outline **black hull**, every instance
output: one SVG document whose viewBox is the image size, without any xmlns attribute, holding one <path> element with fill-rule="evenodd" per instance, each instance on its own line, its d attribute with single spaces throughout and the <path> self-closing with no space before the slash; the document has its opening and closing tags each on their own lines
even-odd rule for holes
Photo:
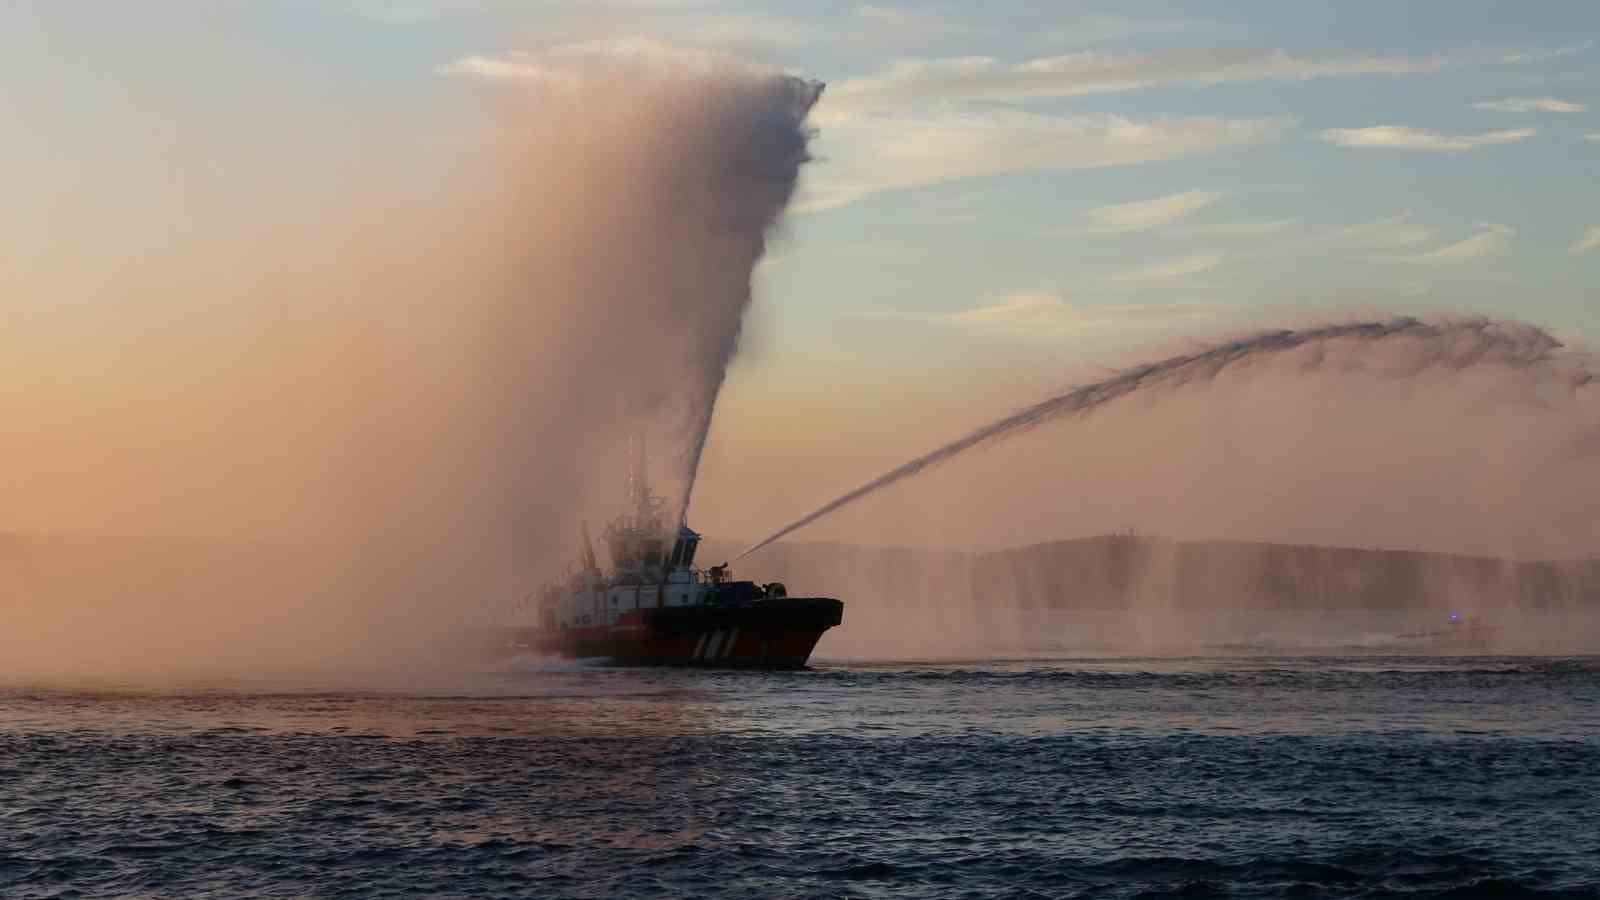
<svg viewBox="0 0 1600 900">
<path fill-rule="evenodd" d="M 776 598 L 744 604 L 654 608 L 627 613 L 614 625 L 553 631 L 525 630 L 514 641 L 536 652 L 572 657 L 604 657 L 619 665 L 763 669 L 803 669 L 823 632 L 841 623 L 843 603 L 831 598 Z"/>
</svg>

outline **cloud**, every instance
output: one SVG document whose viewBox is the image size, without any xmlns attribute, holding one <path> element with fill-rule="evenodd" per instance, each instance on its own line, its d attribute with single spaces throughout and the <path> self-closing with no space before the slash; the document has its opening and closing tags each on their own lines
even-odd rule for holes
<svg viewBox="0 0 1600 900">
<path fill-rule="evenodd" d="M 1578 238 L 1569 250 L 1575 254 L 1586 253 L 1600 248 L 1600 225 L 1589 226 L 1581 232 Z"/>
<path fill-rule="evenodd" d="M 1569 102 L 1550 98 L 1508 98 L 1503 100 L 1475 102 L 1469 105 L 1473 108 L 1491 111 L 1522 113 L 1538 111 L 1560 113 L 1577 113 L 1585 111 L 1586 107 L 1582 104 Z"/>
<path fill-rule="evenodd" d="M 1516 51 L 1505 53 L 1498 57 L 1496 61 L 1507 64 L 1513 64 L 1548 61 L 1586 52 L 1595 46 L 1593 39 L 1564 47 L 1552 49 L 1539 49 Z"/>
<path fill-rule="evenodd" d="M 868 37 L 887 42 L 915 44 L 946 38 L 966 36 L 974 31 L 970 25 L 958 21 L 936 9 L 916 9 L 902 6 L 878 4 L 864 4 L 856 8 L 854 15 L 856 27 L 865 27 Z"/>
<path fill-rule="evenodd" d="M 1479 224 L 1479 232 L 1464 239 L 1429 250 L 1421 250 L 1418 245 L 1425 245 L 1437 238 L 1437 228 L 1415 223 L 1408 211 L 1396 215 L 1320 231 L 1276 247 L 1297 252 L 1340 252 L 1360 259 L 1425 265 L 1440 265 L 1470 261 L 1504 253 L 1515 230 L 1507 226 L 1490 223 Z"/>
<path fill-rule="evenodd" d="M 498 55 L 469 55 L 436 67 L 435 72 L 440 75 L 469 77 L 492 81 L 521 81 L 554 84 L 572 84 L 576 81 L 570 74 L 553 67 L 538 62 L 536 57 L 521 53 L 509 53 Z"/>
<path fill-rule="evenodd" d="M 449 11 L 437 5 L 401 4 L 391 7 L 380 5 L 362 5 L 355 10 L 357 14 L 375 21 L 395 25 L 415 25 L 434 21 L 450 15 Z"/>
<path fill-rule="evenodd" d="M 1441 152 L 1463 151 L 1480 147 L 1515 142 L 1536 135 L 1536 128 L 1495 131 L 1477 135 L 1450 135 L 1403 125 L 1381 125 L 1364 128 L 1346 129 L 1330 129 L 1319 132 L 1319 137 L 1338 146 L 1358 148 L 1385 148 Z"/>
<path fill-rule="evenodd" d="M 754 14 L 734 15 L 723 13 L 688 16 L 681 12 L 673 12 L 663 27 L 671 27 L 674 39 L 701 46 L 735 48 L 793 48 L 811 45 L 824 35 L 813 23 L 784 17 Z"/>
<path fill-rule="evenodd" d="M 1108 234 L 1147 230 L 1165 225 L 1181 219 L 1215 202 L 1225 196 L 1227 192 L 1191 190 L 1144 200 L 1101 206 L 1084 213 L 1095 224 L 1075 233 Z"/>
<path fill-rule="evenodd" d="M 522 30 L 533 49 L 470 54 L 435 68 L 436 72 L 448 75 L 471 75 L 492 80 L 526 80 L 519 70 L 531 61 L 549 61 L 577 55 L 627 57 L 647 47 L 664 57 L 667 51 L 721 52 L 743 59 L 766 59 L 775 53 L 815 44 L 826 36 L 818 23 L 762 14 L 737 14 L 673 8 L 667 4 L 609 1 L 580 9 L 552 8 Z M 475 69 L 468 61 L 491 61 L 502 65 Z"/>
<path fill-rule="evenodd" d="M 449 18 L 468 16 L 491 11 L 498 5 L 490 0 L 351 0 L 345 4 L 349 12 L 357 16 L 390 25 L 417 25 Z"/>
<path fill-rule="evenodd" d="M 1007 108 L 983 108 L 868 117 L 824 127 L 817 146 L 820 159 L 804 172 L 798 211 L 812 212 L 841 206 L 880 191 L 1004 173 L 1079 170 L 1164 160 L 1278 139 L 1292 124 L 1292 120 L 1200 117 L 1135 119 L 1103 114 L 1051 116 Z"/>
<path fill-rule="evenodd" d="M 513 82 L 557 88 L 572 87 L 580 82 L 579 72 L 592 65 L 611 67 L 634 65 L 642 72 L 654 71 L 658 67 L 698 71 L 726 68 L 757 70 L 761 68 L 713 51 L 679 46 L 648 38 L 620 37 L 562 45 L 538 52 L 512 52 L 490 55 L 477 54 L 459 58 L 434 69 L 440 75 L 469 77 L 487 81 Z"/>
<path fill-rule="evenodd" d="M 1190 236 L 1221 238 L 1260 238 L 1281 232 L 1294 226 L 1298 220 L 1290 218 L 1274 220 L 1247 220 L 1199 225 L 1176 229 L 1177 233 Z"/>
<path fill-rule="evenodd" d="M 1044 113 L 1014 106 L 1031 99 L 1068 97 L 1162 85 L 1436 71 L 1454 65 L 1503 60 L 1487 56 L 1353 57 L 1302 57 L 1271 49 L 1187 49 L 1133 54 L 1081 52 L 1009 62 L 986 56 L 901 60 L 880 74 L 833 83 L 810 119 L 822 132 L 814 147 L 819 160 L 806 171 L 794 211 L 805 213 L 840 207 L 878 192 L 1007 173 L 1079 170 L 1168 160 L 1276 140 L 1296 124 L 1289 118 L 1158 117 L 1139 119 L 1107 114 Z M 473 54 L 438 67 L 440 74 L 556 86 L 572 80 L 573 61 L 599 56 L 612 65 L 631 56 L 665 57 L 689 66 L 734 65 L 727 57 L 638 38 L 573 43 L 537 53 Z M 923 34 L 958 34 L 973 27 L 951 14 L 887 4 L 857 6 L 852 19 L 874 28 Z M 1384 128 L 1324 133 L 1356 140 L 1423 143 L 1462 147 L 1520 139 L 1532 130 L 1456 138 L 1407 129 Z M 1129 220 L 1096 222 L 1101 229 L 1128 230 L 1157 227 L 1189 211 L 1170 212 L 1157 204 L 1095 211 Z M 790 22 L 737 16 L 721 21 L 715 44 L 767 30 L 788 31 Z M 1195 192 L 1183 198 L 1159 198 L 1180 204 L 1207 198 Z M 1255 226 L 1238 226 L 1235 236 L 1263 233 Z"/>
<path fill-rule="evenodd" d="M 1431 239 L 1436 232 L 1434 228 L 1411 223 L 1411 212 L 1404 212 L 1397 215 L 1338 228 L 1324 233 L 1316 239 L 1320 242 L 1338 243 L 1370 248 L 1395 248 L 1423 243 Z"/>
<path fill-rule="evenodd" d="M 1420 264 L 1453 264 L 1504 254 L 1509 238 L 1515 234 L 1515 230 L 1507 226 L 1484 222 L 1479 233 L 1459 241 L 1429 252 L 1409 256 L 1397 257 L 1399 261 Z"/>
<path fill-rule="evenodd" d="M 1023 38 L 1030 46 L 1082 46 L 1146 35 L 1166 34 L 1182 31 L 1189 31 L 1204 27 L 1195 21 L 1178 19 L 1134 19 L 1115 16 L 1091 14 L 1077 17 L 1059 25 L 1027 31 Z"/>
<path fill-rule="evenodd" d="M 1300 79 L 1346 75 L 1389 74 L 1436 71 L 1461 62 L 1448 57 L 1298 57 L 1276 50 L 1242 49 L 1184 49 L 1142 54 L 1117 54 L 1086 52 L 1035 58 L 1015 64 L 987 56 L 900 60 L 882 74 L 842 81 L 832 87 L 830 117 L 840 118 L 875 109 L 894 108 L 921 101 L 986 101 L 1011 102 L 1040 98 L 1059 98 L 1139 89 L 1175 83 L 1208 84 L 1275 79 Z"/>
<path fill-rule="evenodd" d="M 1222 304 L 1182 303 L 1156 304 L 1075 304 L 1054 293 L 1040 292 L 1022 292 L 987 299 L 984 305 L 960 311 L 943 313 L 893 310 L 865 310 L 851 314 L 859 317 L 928 323 L 978 334 L 1048 341 L 1073 336 L 1142 332 L 1182 326 L 1192 322 L 1215 319 L 1231 311 L 1232 307 Z"/>
<path fill-rule="evenodd" d="M 526 0 L 342 0 L 325 4 L 331 7 L 343 7 L 357 15 L 382 21 L 394 21 L 406 23 L 451 17 L 477 15 L 501 12 L 525 12 L 529 6 L 535 5 Z M 634 11 L 656 9 L 668 10 L 704 5 L 703 0 L 596 0 L 590 6 Z"/>
<path fill-rule="evenodd" d="M 1055 317 L 1073 308 L 1057 295 L 1038 293 L 1020 293 L 1003 297 L 989 305 L 959 312 L 936 316 L 940 320 L 954 323 L 977 324 L 1001 322 L 1031 322 L 1043 317 Z"/>
<path fill-rule="evenodd" d="M 877 74 L 833 83 L 811 118 L 822 129 L 817 148 L 822 161 L 807 172 L 799 210 L 813 211 L 841 206 L 878 191 L 1001 173 L 1068 170 L 1149 162 L 1255 144 L 1281 137 L 1295 122 L 1291 119 L 1156 118 L 1142 121 L 1100 114 L 1046 114 L 1016 107 L 1033 99 L 1071 97 L 1165 85 L 1428 72 L 1473 62 L 1500 62 L 1499 56 L 1359 57 L 1303 57 L 1269 49 L 1184 49 L 1146 53 L 1077 52 L 1011 62 L 988 56 L 900 60 Z M 1452 140 L 1469 142 L 1514 139 L 1510 133 Z M 1136 228 L 1100 223 L 1101 229 Z"/>
<path fill-rule="evenodd" d="M 922 7 L 872 3 L 856 7 L 842 39 L 858 46 L 880 47 L 896 45 L 926 49 L 930 44 L 962 42 L 969 46 L 979 40 L 1012 42 L 1019 39 L 1028 47 L 1078 47 L 1141 36 L 1194 30 L 1203 26 L 1193 21 L 1176 19 L 1136 19 L 1100 14 L 1062 15 L 1062 10 L 1052 8 L 1020 13 L 1001 22 L 990 18 L 987 22 L 954 13 L 959 7 L 949 4 Z"/>
<path fill-rule="evenodd" d="M 1174 280 L 1214 270 L 1224 263 L 1224 255 L 1212 253 L 1196 253 L 1154 263 L 1106 276 L 1100 280 L 1107 286 L 1122 288 L 1140 287 L 1153 283 Z"/>
<path fill-rule="evenodd" d="M 812 212 L 841 206 L 877 192 L 1004 173 L 1077 170 L 1163 160 L 1277 139 L 1294 123 L 1288 119 L 1228 119 L 1201 116 L 1136 119 L 1105 114 L 1049 115 L 1010 108 L 939 105 L 931 108 L 889 110 L 835 119 L 824 127 L 815 147 L 819 159 L 804 175 L 796 212 Z M 712 50 L 688 48 L 637 37 L 617 38 L 562 45 L 543 51 L 467 55 L 436 68 L 441 75 L 559 88 L 575 85 L 586 66 L 597 65 L 609 70 L 640 61 L 679 68 L 751 67 Z M 820 108 L 826 108 L 833 95 L 831 88 Z M 638 67 L 646 74 L 654 65 Z"/>
</svg>

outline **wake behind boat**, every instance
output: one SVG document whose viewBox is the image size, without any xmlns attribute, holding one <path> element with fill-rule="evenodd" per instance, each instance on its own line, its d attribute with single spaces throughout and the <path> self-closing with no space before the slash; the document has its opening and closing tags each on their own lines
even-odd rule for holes
<svg viewBox="0 0 1600 900">
<path fill-rule="evenodd" d="M 613 565 L 609 573 L 599 567 L 587 527 L 583 528 L 581 555 L 575 570 L 537 591 L 537 625 L 515 632 L 512 646 L 537 653 L 570 657 L 604 657 L 622 665 L 791 669 L 803 667 L 824 631 L 841 623 L 843 603 L 828 597 L 790 597 L 784 584 L 732 580 L 727 564 L 701 571 L 694 562 L 701 536 L 681 523 L 673 536 L 665 525 L 664 500 L 652 494 L 642 453 L 636 455 L 628 486 L 631 511 L 614 519 L 602 534 Z"/>
</svg>

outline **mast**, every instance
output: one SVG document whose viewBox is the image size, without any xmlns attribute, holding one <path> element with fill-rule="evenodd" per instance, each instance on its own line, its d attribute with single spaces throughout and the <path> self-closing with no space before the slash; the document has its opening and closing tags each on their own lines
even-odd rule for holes
<svg viewBox="0 0 1600 900">
<path fill-rule="evenodd" d="M 581 533 L 582 539 L 581 562 L 586 571 L 597 570 L 598 566 L 586 520 L 581 522 Z"/>
<path fill-rule="evenodd" d="M 651 504 L 652 492 L 648 477 L 646 439 L 643 430 L 634 434 L 630 441 L 630 465 L 627 486 L 628 495 L 641 529 L 652 517 L 653 509 Z"/>
<path fill-rule="evenodd" d="M 605 538 L 613 563 L 620 577 L 640 578 L 660 567 L 664 559 L 662 525 L 662 499 L 653 495 L 648 475 L 643 435 L 637 433 L 629 439 L 629 472 L 626 485 L 628 509 L 605 528 Z"/>
</svg>

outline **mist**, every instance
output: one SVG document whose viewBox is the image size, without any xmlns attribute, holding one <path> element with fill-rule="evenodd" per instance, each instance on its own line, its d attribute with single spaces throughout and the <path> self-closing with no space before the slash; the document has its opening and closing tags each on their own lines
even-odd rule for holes
<svg viewBox="0 0 1600 900">
<path fill-rule="evenodd" d="M 131 679 L 352 667 L 403 674 L 448 657 L 465 633 L 490 623 L 568 557 L 580 518 L 611 512 L 621 497 L 628 440 L 648 433 L 657 479 L 686 510 L 701 449 L 751 295 L 750 276 L 807 160 L 805 117 L 822 86 L 715 57 L 660 49 L 624 54 L 585 48 L 544 54 L 538 73 L 493 95 L 476 164 L 427 189 L 360 178 L 325 198 L 314 227 L 269 236 L 237 225 L 254 200 L 241 184 L 204 207 L 233 210 L 205 234 L 113 270 L 117 250 L 84 232 L 77 267 L 106 266 L 95 302 L 33 296 L 50 320 L 11 333 L 18 376 L 4 393 L 10 534 L 0 555 L 0 603 L 8 612 L 0 659 L 10 678 Z"/>
<path fill-rule="evenodd" d="M 52 274 L 13 282 L 24 303 L 4 336 L 13 374 L 0 388 L 7 521 L 0 539 L 0 661 L 12 679 L 180 681 L 241 674 L 362 669 L 388 685 L 458 661 L 458 650 L 571 558 L 580 520 L 604 521 L 621 501 L 629 440 L 646 433 L 656 480 L 678 516 L 690 513 L 701 459 L 751 300 L 751 276 L 807 162 L 806 116 L 821 87 L 717 57 L 638 44 L 621 53 L 596 45 L 537 54 L 490 96 L 459 168 L 417 173 L 380 150 L 349 171 L 321 172 L 292 211 L 291 202 L 217 175 L 216 142 L 171 150 L 173 209 L 96 208 L 88 198 L 157 192 L 132 166 L 106 175 L 53 233 Z M 1508 562 L 1503 592 L 1442 569 L 1391 601 L 1426 618 L 1455 605 L 1576 616 L 1593 603 L 1583 564 L 1600 553 L 1600 408 L 1591 355 L 1529 324 L 1446 316 L 1308 325 L 1180 348 L 1149 348 L 1118 372 L 1035 402 L 947 376 L 973 418 L 930 455 L 910 446 L 882 479 L 812 452 L 840 419 L 779 411 L 760 442 L 727 430 L 717 457 L 772 484 L 742 485 L 721 476 L 711 535 L 797 522 L 805 537 L 856 545 L 783 563 L 780 542 L 741 561 L 739 574 L 845 600 L 847 621 L 819 650 L 857 655 L 978 654 L 1020 648 L 1104 646 L 1183 652 L 1259 635 L 1267 616 L 1292 604 L 1274 568 L 1179 566 L 1182 542 L 1221 540 L 1427 551 Z M 1060 624 L 1018 569 L 990 567 L 981 555 L 1018 546 L 1125 531 L 1152 538 L 1116 608 Z M 1523 592 L 1519 562 L 1561 564 L 1553 591 Z M 1081 601 L 1081 584 L 1062 584 L 1060 603 Z M 1542 634 L 1595 634 L 1556 625 Z M 845 428 L 825 440 L 852 445 Z"/>
<path fill-rule="evenodd" d="M 825 638 L 817 653 L 872 657 L 975 656 L 1051 647 L 1142 652 L 1211 652 L 1221 647 L 1276 646 L 1287 652 L 1406 648 L 1395 636 L 1438 627 L 1450 611 L 1492 613 L 1500 650 L 1592 653 L 1600 591 L 1592 575 L 1600 549 L 1600 403 L 1592 354 L 1524 323 L 1440 315 L 1429 318 L 1313 325 L 1221 340 L 1133 366 L 978 426 L 793 520 L 799 543 L 773 543 L 739 563 L 744 576 L 788 578 L 791 588 L 849 597 L 848 626 Z M 1327 569 L 1303 562 L 1318 547 L 1421 552 L 1411 581 L 1383 578 L 1387 559 L 1377 552 Z M 1059 558 L 1040 543 L 1118 534 L 1133 543 L 1088 543 Z M 1206 548 L 1219 541 L 1279 545 L 1248 554 Z M 1121 566 L 1121 580 L 1110 585 L 1103 573 Z"/>
<path fill-rule="evenodd" d="M 1198 381 L 1210 381 L 1227 371 L 1283 354 L 1309 349 L 1295 361 L 1301 371 L 1321 369 L 1325 364 L 1346 371 L 1375 366 L 1396 376 L 1411 377 L 1431 369 L 1460 370 L 1484 364 L 1529 373 L 1535 380 L 1575 391 L 1591 385 L 1596 378 L 1585 355 L 1559 353 L 1561 343 L 1538 329 L 1518 324 L 1470 320 L 1431 325 L 1408 317 L 1385 322 L 1363 322 L 1297 330 L 1271 331 L 1125 370 L 1110 378 L 1078 387 L 1004 417 L 918 457 L 838 497 L 752 545 L 739 556 L 747 555 L 840 509 L 970 451 L 1012 437 L 1055 420 L 1085 415 L 1139 392 L 1168 390 Z M 1362 359 L 1363 344 L 1386 343 L 1375 358 Z"/>
</svg>

